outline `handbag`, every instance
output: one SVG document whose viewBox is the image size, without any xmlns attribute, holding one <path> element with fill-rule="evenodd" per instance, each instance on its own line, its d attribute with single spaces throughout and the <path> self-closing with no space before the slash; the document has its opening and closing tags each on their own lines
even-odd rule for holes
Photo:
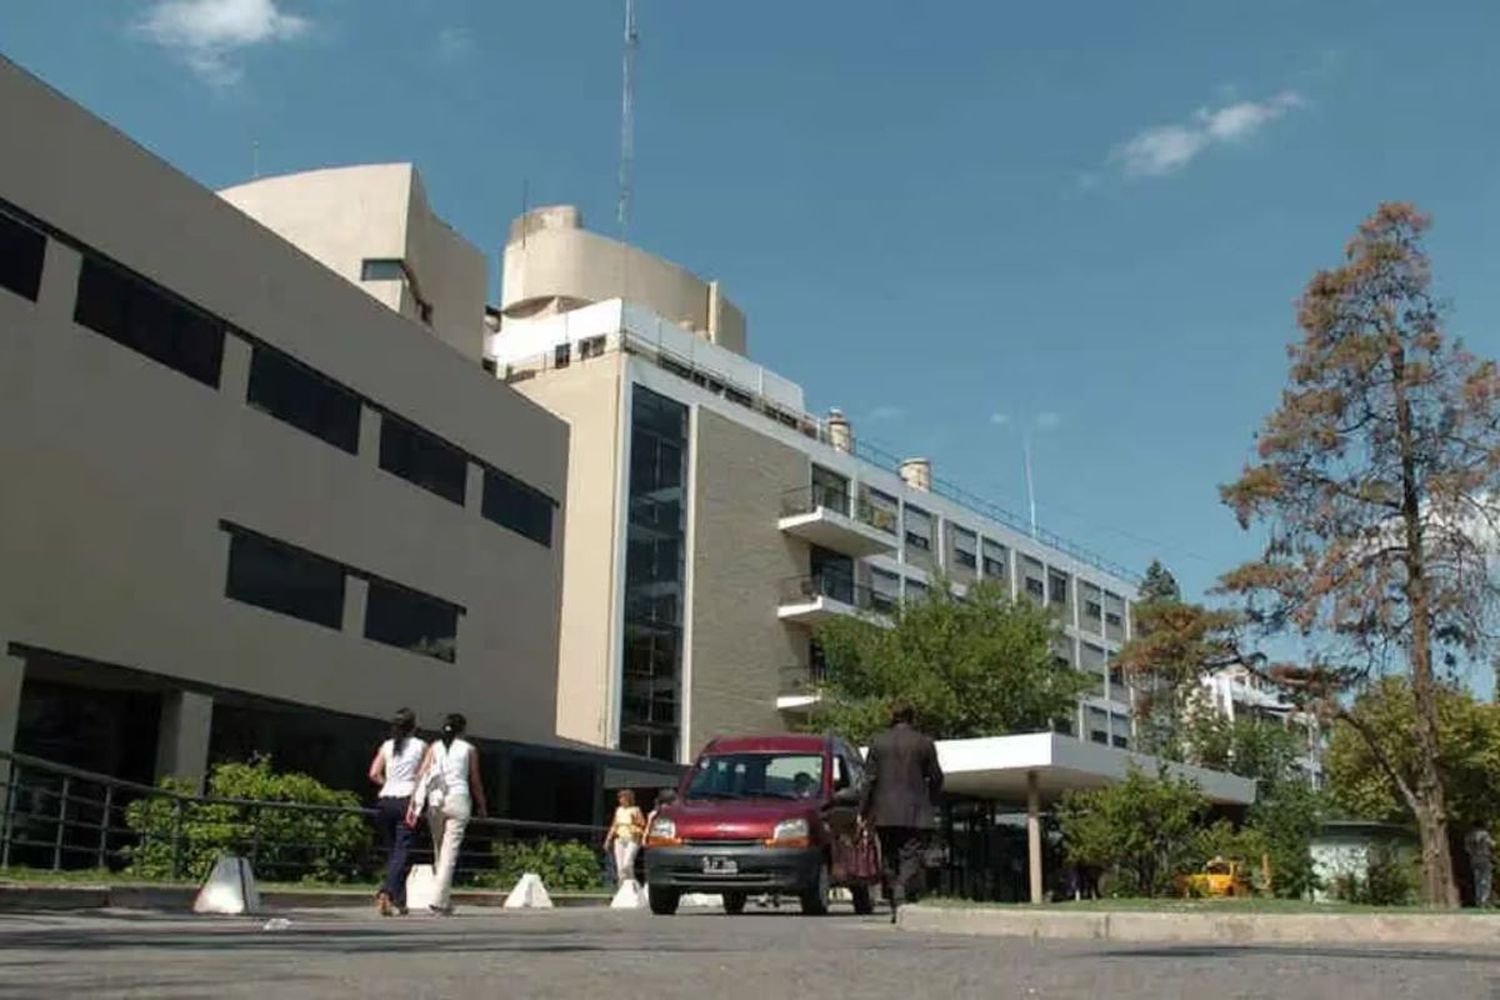
<svg viewBox="0 0 1500 1000">
<path fill-rule="evenodd" d="M 882 874 L 882 863 L 879 840 L 869 826 L 861 821 L 850 855 L 849 874 L 853 880 L 865 882 L 879 880 Z"/>
<path fill-rule="evenodd" d="M 425 778 L 421 796 L 427 806 L 433 808 L 441 808 L 445 800 L 448 789 L 443 765 L 445 761 L 448 748 L 439 743 L 434 745 L 432 758 L 428 773 Z"/>
</svg>

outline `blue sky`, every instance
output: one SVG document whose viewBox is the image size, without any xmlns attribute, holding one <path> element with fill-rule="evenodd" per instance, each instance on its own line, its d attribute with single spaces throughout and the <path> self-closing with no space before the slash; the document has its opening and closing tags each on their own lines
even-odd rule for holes
<svg viewBox="0 0 1500 1000">
<path fill-rule="evenodd" d="M 1019 511 L 1026 509 L 1020 438 L 1031 427 L 1042 523 L 1130 566 L 1160 554 L 1193 594 L 1254 548 L 1217 501 L 1216 484 L 1234 477 L 1283 382 L 1294 298 L 1314 268 L 1334 262 L 1351 229 L 1382 199 L 1412 199 L 1436 216 L 1431 245 L 1441 290 L 1453 303 L 1452 327 L 1483 355 L 1500 356 L 1500 61 L 1493 58 L 1500 3 L 1476 2 L 1068 2 L 1049 4 L 641 0 L 634 241 L 724 282 L 749 315 L 753 356 L 807 386 L 811 407 L 843 406 L 861 434 L 899 453 L 930 455 L 938 472 Z M 591 226 L 614 232 L 622 7 L 618 0 L 15 0 L 0 7 L 0 50 L 210 187 L 247 180 L 257 154 L 262 174 L 353 162 L 413 160 L 440 213 L 493 256 L 522 200 L 580 203 Z"/>
</svg>

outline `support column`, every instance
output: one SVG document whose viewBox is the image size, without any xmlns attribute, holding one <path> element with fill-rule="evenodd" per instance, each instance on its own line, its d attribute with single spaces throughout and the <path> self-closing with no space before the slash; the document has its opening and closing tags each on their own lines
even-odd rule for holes
<svg viewBox="0 0 1500 1000">
<path fill-rule="evenodd" d="M 359 444 L 359 453 L 362 460 L 372 467 L 378 466 L 379 458 L 379 445 L 383 418 L 380 412 L 368 405 L 363 405 L 361 413 Z"/>
<path fill-rule="evenodd" d="M 25 660 L 7 653 L 0 646 L 0 750 L 13 751 L 18 722 L 22 687 L 25 670 Z M 8 847 L 11 819 L 17 798 L 11 789 L 12 769 L 9 760 L 0 759 L 0 843 Z M 8 849 L 0 852 L 8 857 Z"/>
<path fill-rule="evenodd" d="M 1027 819 L 1028 865 L 1030 899 L 1033 904 L 1044 903 L 1039 783 L 1036 771 L 1029 771 L 1027 775 Z"/>
<path fill-rule="evenodd" d="M 214 700 L 210 696 L 190 691 L 173 691 L 164 694 L 156 760 L 156 778 L 175 777 L 188 781 L 198 793 L 202 793 L 206 777 Z"/>
<path fill-rule="evenodd" d="M 369 580 L 352 575 L 345 575 L 345 600 L 341 628 L 343 632 L 357 636 L 363 635 L 369 591 Z"/>
</svg>

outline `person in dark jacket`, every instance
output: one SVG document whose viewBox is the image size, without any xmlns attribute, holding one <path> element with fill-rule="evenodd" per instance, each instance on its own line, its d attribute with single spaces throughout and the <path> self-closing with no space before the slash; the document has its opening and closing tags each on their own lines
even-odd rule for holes
<svg viewBox="0 0 1500 1000">
<path fill-rule="evenodd" d="M 891 907 L 891 921 L 895 924 L 898 910 L 920 870 L 928 843 L 935 826 L 934 808 L 944 783 L 934 742 L 914 726 L 915 710 L 903 701 L 892 707 L 891 727 L 872 738 L 866 757 L 861 813 L 876 830 L 882 849 L 884 890 Z"/>
</svg>

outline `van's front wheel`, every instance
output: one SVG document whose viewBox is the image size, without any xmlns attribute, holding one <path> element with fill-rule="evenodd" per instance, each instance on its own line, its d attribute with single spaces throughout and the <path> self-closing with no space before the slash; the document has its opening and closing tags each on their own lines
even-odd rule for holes
<svg viewBox="0 0 1500 1000">
<path fill-rule="evenodd" d="M 677 912 L 680 901 L 681 889 L 652 886 L 648 888 L 649 906 L 652 913 L 658 915 L 673 915 Z"/>
</svg>

